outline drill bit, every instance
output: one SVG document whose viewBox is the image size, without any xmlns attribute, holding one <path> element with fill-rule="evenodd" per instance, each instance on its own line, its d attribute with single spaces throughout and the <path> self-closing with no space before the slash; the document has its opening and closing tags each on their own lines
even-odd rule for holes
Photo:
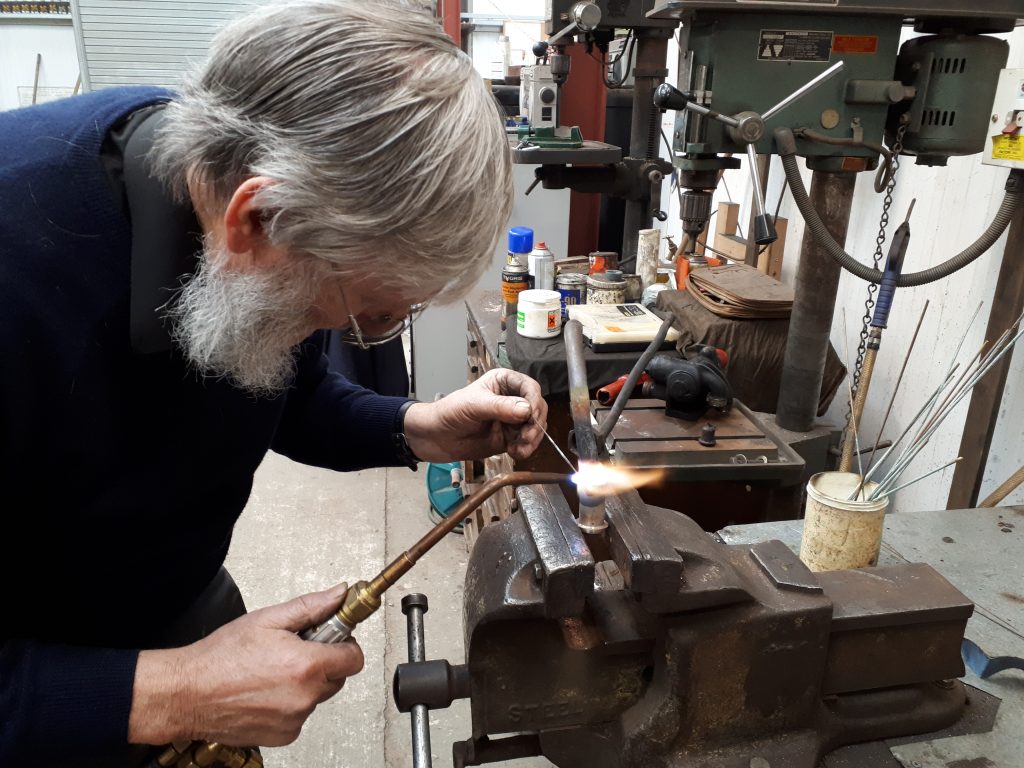
<svg viewBox="0 0 1024 768">
<path fill-rule="evenodd" d="M 572 462 L 545 428 L 540 423 L 534 414 L 531 414 L 531 419 L 542 432 L 558 454 L 566 463 L 574 473 L 578 471 Z"/>
</svg>

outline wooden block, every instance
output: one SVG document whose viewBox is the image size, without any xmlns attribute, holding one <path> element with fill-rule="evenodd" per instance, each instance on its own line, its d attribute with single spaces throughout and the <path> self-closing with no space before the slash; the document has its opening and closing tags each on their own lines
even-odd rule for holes
<svg viewBox="0 0 1024 768">
<path fill-rule="evenodd" d="M 725 254 L 729 259 L 743 263 L 745 257 L 746 241 L 734 234 L 725 234 L 718 232 L 716 234 L 714 248 L 721 254 Z"/>
<path fill-rule="evenodd" d="M 740 204 L 724 202 L 719 204 L 718 208 L 716 230 L 716 239 L 719 234 L 728 235 L 736 235 L 738 227 L 738 221 L 740 210 Z"/>
<path fill-rule="evenodd" d="M 783 258 L 788 227 L 788 219 L 780 216 L 775 223 L 778 239 L 763 253 L 759 256 L 757 266 L 758 270 L 776 279 L 781 280 Z"/>
</svg>

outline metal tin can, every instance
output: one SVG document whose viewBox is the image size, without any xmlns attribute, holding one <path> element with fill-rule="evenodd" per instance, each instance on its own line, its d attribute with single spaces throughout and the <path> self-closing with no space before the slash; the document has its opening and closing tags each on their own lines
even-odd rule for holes
<svg viewBox="0 0 1024 768">
<path fill-rule="evenodd" d="M 625 274 L 623 278 L 626 285 L 626 301 L 633 303 L 640 301 L 643 291 L 641 274 Z"/>
<path fill-rule="evenodd" d="M 587 295 L 587 276 L 580 274 L 568 273 L 559 275 L 555 280 L 555 288 L 561 296 L 561 308 L 563 321 L 568 318 L 568 306 L 577 305 L 586 303 Z"/>
<path fill-rule="evenodd" d="M 594 304 L 624 304 L 626 299 L 626 283 L 621 280 L 609 280 L 603 272 L 602 274 L 590 275 L 587 279 L 587 303 Z"/>
</svg>

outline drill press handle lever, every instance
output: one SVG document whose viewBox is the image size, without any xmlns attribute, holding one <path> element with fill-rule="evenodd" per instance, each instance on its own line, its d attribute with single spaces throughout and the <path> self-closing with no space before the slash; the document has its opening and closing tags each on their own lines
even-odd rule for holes
<svg viewBox="0 0 1024 768">
<path fill-rule="evenodd" d="M 746 144 L 749 170 L 752 184 L 754 205 L 756 210 L 753 236 L 757 245 L 768 245 L 778 240 L 772 217 L 767 214 L 764 200 L 761 180 L 757 165 L 757 157 L 754 143 L 763 136 L 764 127 L 762 118 L 754 112 L 743 112 L 736 116 L 727 116 L 696 103 L 693 93 L 684 92 L 667 83 L 663 83 L 656 89 L 653 99 L 656 106 L 663 110 L 671 109 L 680 110 L 685 109 L 718 121 L 726 125 L 730 135 L 737 143 Z"/>
</svg>

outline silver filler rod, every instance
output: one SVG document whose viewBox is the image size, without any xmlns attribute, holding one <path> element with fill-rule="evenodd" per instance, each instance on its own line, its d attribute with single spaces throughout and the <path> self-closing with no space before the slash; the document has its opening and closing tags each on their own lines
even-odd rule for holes
<svg viewBox="0 0 1024 768">
<path fill-rule="evenodd" d="M 774 106 L 762 114 L 762 119 L 766 121 L 798 99 L 810 92 L 840 72 L 844 67 L 844 62 L 840 60 L 804 85 L 799 88 Z"/>
</svg>

